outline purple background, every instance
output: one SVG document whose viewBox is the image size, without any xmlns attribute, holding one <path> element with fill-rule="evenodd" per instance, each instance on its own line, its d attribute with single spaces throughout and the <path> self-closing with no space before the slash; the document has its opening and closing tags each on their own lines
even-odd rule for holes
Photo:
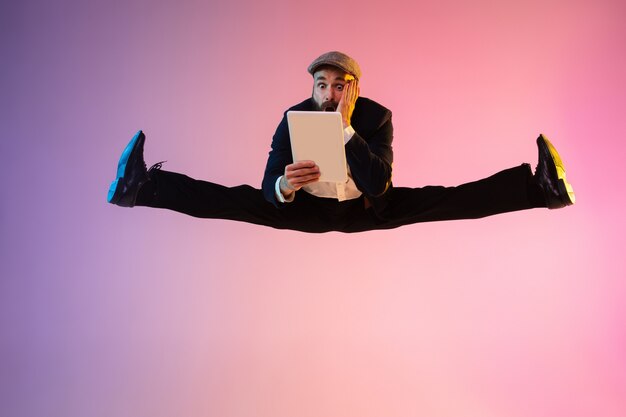
<svg viewBox="0 0 626 417">
<path fill-rule="evenodd" d="M 494 2 L 476 1 L 300 3 L 285 1 L 25 1 L 0 4 L 0 143 L 2 190 L 0 204 L 0 414 L 4 416 L 506 416 L 626 416 L 626 263 L 624 256 L 626 57 L 626 5 L 618 0 Z M 246 183 L 259 187 L 272 134 L 285 108 L 309 96 L 312 82 L 305 69 L 313 58 L 332 48 L 354 55 L 363 69 L 361 92 L 394 110 L 395 185 L 453 184 L 474 180 L 523 162 L 536 163 L 535 137 L 542 131 L 560 149 L 579 200 L 576 206 L 561 211 L 531 210 L 479 220 L 423 224 L 382 232 L 310 235 L 218 220 L 201 220 L 150 208 L 121 209 L 104 202 L 120 153 L 137 128 L 147 132 L 146 162 L 168 161 L 165 168 L 227 185 Z"/>
</svg>

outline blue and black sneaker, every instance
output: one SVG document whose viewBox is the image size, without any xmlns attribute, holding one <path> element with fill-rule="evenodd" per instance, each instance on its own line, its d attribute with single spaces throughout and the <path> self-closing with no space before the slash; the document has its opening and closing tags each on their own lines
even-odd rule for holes
<svg viewBox="0 0 626 417">
<path fill-rule="evenodd" d="M 109 189 L 107 200 L 109 203 L 124 207 L 134 207 L 139 190 L 146 182 L 150 180 L 143 155 L 145 136 L 140 129 L 134 136 L 124 150 L 118 163 L 117 177 L 112 183 Z"/>
</svg>

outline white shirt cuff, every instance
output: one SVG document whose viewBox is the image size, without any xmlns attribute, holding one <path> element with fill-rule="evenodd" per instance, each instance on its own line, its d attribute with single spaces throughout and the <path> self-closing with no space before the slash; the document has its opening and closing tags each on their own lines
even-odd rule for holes
<svg viewBox="0 0 626 417">
<path fill-rule="evenodd" d="M 343 129 L 344 141 L 344 145 L 347 144 L 354 134 L 356 133 L 354 129 L 354 128 L 350 125 Z"/>
<path fill-rule="evenodd" d="M 295 197 L 295 192 L 291 194 L 289 198 L 285 198 L 280 190 L 280 182 L 283 176 L 281 176 L 276 180 L 275 187 L 275 195 L 277 199 L 280 203 L 289 203 L 293 201 Z"/>
</svg>

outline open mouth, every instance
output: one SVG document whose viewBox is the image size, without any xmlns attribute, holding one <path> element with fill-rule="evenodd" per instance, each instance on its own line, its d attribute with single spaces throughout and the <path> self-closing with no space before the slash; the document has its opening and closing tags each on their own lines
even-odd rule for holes
<svg viewBox="0 0 626 417">
<path fill-rule="evenodd" d="M 335 104 L 329 103 L 323 105 L 323 111 L 328 112 L 332 112 L 336 111 L 336 107 Z"/>
</svg>

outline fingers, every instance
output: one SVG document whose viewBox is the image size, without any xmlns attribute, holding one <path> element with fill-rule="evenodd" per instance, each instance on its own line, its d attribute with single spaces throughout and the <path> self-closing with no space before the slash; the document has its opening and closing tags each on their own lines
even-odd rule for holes
<svg viewBox="0 0 626 417">
<path fill-rule="evenodd" d="M 351 121 L 352 114 L 354 110 L 356 101 L 360 92 L 358 84 L 358 80 L 354 79 L 347 82 L 344 90 L 338 105 L 338 109 L 342 114 L 343 124 L 344 128 L 350 125 Z"/>
<path fill-rule="evenodd" d="M 293 163 L 286 166 L 286 171 L 292 171 L 305 168 L 312 168 L 316 167 L 316 165 L 314 161 L 308 160 L 301 160 L 303 161 L 298 161 Z"/>
<path fill-rule="evenodd" d="M 348 81 L 345 86 L 343 93 L 339 101 L 339 107 L 345 107 L 350 106 L 353 100 L 354 82 L 356 81 L 352 80 L 354 81 Z"/>
<path fill-rule="evenodd" d="M 303 187 L 303 186 L 319 181 L 319 174 L 316 174 L 312 175 L 307 175 L 294 178 L 291 179 L 287 178 L 287 181 L 294 190 L 296 191 Z"/>
<path fill-rule="evenodd" d="M 285 167 L 285 172 L 284 176 L 290 189 L 297 190 L 301 188 L 301 187 L 310 183 L 318 181 L 321 174 L 318 166 L 312 161 L 306 160 L 308 161 L 300 161 L 290 164 Z"/>
<path fill-rule="evenodd" d="M 360 93 L 360 89 L 359 84 L 357 79 L 353 79 L 347 83 L 347 87 L 345 92 L 346 100 L 347 103 L 354 104 Z M 343 96 L 342 99 L 344 98 Z"/>
</svg>

